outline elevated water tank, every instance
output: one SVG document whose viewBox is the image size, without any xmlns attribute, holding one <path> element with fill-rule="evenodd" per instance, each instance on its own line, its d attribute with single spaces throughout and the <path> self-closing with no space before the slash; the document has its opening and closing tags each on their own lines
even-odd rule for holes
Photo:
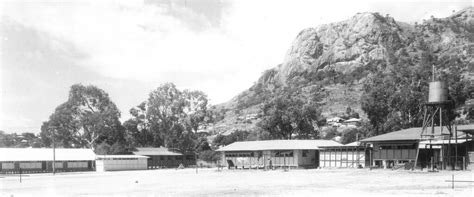
<svg viewBox="0 0 474 197">
<path fill-rule="evenodd" d="M 431 103 L 440 103 L 448 101 L 448 91 L 447 87 L 446 82 L 442 81 L 435 81 L 429 83 L 429 95 L 428 102 Z"/>
</svg>

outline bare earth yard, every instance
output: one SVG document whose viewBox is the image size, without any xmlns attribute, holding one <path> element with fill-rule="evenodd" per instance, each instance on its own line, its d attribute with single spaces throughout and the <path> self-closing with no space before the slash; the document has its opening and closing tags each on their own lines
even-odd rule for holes
<svg viewBox="0 0 474 197">
<path fill-rule="evenodd" d="M 53 176 L 49 174 L 33 174 L 23 178 L 23 182 L 19 184 L 19 176 L 5 176 L 0 179 L 0 196 L 102 196 L 106 195 L 119 196 L 351 196 L 474 196 L 474 183 L 455 183 L 455 190 L 451 189 L 451 183 L 446 182 L 454 174 L 456 180 L 473 181 L 474 173 L 470 171 L 446 171 L 435 173 L 412 171 L 372 170 L 364 169 L 326 169 L 304 170 L 291 170 L 287 172 L 280 170 L 269 171 L 257 170 L 224 170 L 219 172 L 214 169 L 200 169 L 197 175 L 195 169 L 177 170 L 173 169 L 163 169 L 159 170 L 107 172 L 64 173 Z"/>
</svg>

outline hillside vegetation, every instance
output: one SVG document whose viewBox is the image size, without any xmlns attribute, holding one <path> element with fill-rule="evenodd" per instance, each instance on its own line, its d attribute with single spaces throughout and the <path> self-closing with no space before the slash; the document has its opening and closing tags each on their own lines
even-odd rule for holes
<svg viewBox="0 0 474 197">
<path fill-rule="evenodd" d="M 399 22 L 387 15 L 383 16 L 378 13 L 359 13 L 347 20 L 305 29 L 298 34 L 288 50 L 283 62 L 272 69 L 265 71 L 252 87 L 238 95 L 229 102 L 215 106 L 211 109 L 221 118 L 207 130 L 214 134 L 222 133 L 227 134 L 239 130 L 261 132 L 257 125 L 261 120 L 264 104 L 280 94 L 286 89 L 291 89 L 295 96 L 309 100 L 317 93 L 320 98 L 318 103 L 322 116 L 327 118 L 343 115 L 349 106 L 364 119 L 369 119 L 378 132 L 387 132 L 398 127 L 382 125 L 396 117 L 405 122 L 400 127 L 417 126 L 420 109 L 427 96 L 427 86 L 432 74 L 433 65 L 439 78 L 448 81 L 452 100 L 455 100 L 463 118 L 468 118 L 469 107 L 463 104 L 470 99 L 474 67 L 474 9 L 471 7 L 454 13 L 447 18 L 431 18 L 420 23 L 410 24 Z M 392 103 L 370 110 L 368 106 L 376 106 L 377 103 L 370 103 L 370 99 L 376 98 L 374 90 L 393 95 L 383 100 Z M 408 97 L 407 102 L 396 102 L 397 98 Z M 373 114 L 371 110 L 385 111 L 381 114 Z M 376 116 L 381 116 L 380 120 L 372 121 Z"/>
</svg>

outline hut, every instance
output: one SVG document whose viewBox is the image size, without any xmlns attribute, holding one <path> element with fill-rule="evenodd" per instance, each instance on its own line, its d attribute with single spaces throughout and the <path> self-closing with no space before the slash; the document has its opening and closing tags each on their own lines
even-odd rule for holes
<svg viewBox="0 0 474 197">
<path fill-rule="evenodd" d="M 269 140 L 265 141 L 249 141 L 235 142 L 227 146 L 218 149 L 218 151 L 223 152 L 222 157 L 222 163 L 227 165 L 227 167 L 244 168 L 276 168 L 280 167 L 309 168 L 314 168 L 319 167 L 319 150 L 324 147 L 338 146 L 342 145 L 332 140 Z"/>
<path fill-rule="evenodd" d="M 361 140 L 362 143 L 370 144 L 373 148 L 371 155 L 371 167 L 395 168 L 400 167 L 410 168 L 415 167 L 424 168 L 431 167 L 429 168 L 443 169 L 455 167 L 461 169 L 465 169 L 469 160 L 468 151 L 472 149 L 473 140 L 472 136 L 467 135 L 460 131 L 467 130 L 474 130 L 474 125 L 460 125 L 453 129 L 453 136 L 441 134 L 441 129 L 437 126 L 433 131 L 434 135 L 443 137 L 430 139 L 422 138 L 422 128 L 420 127 L 405 129 L 376 136 Z M 416 162 L 418 166 L 413 166 Z"/>
<path fill-rule="evenodd" d="M 78 149 L 56 148 L 54 152 L 52 148 L 0 148 L 0 173 L 20 173 L 20 169 L 22 173 L 38 173 L 53 172 L 53 168 L 55 172 L 89 171 L 94 170 L 95 158 L 94 152 L 90 149 Z M 53 166 L 53 160 L 54 164 L 54 169 Z"/>
<path fill-rule="evenodd" d="M 109 171 L 115 171 L 136 170 L 146 170 L 147 168 L 147 161 L 148 157 L 144 156 L 136 155 L 97 155 L 96 158 L 96 171 L 100 172 Z"/>
<path fill-rule="evenodd" d="M 152 169 L 155 168 L 166 168 L 177 167 L 182 164 L 183 166 L 187 166 L 196 165 L 196 159 L 194 153 L 188 153 L 184 154 L 176 151 L 172 151 L 167 148 L 161 147 L 157 148 L 151 147 L 147 147 L 143 148 L 135 148 L 138 150 L 133 152 L 134 155 L 140 155 L 148 157 L 148 168 Z"/>
<path fill-rule="evenodd" d="M 462 152 L 466 153 L 466 157 L 463 161 L 466 165 L 466 169 L 473 170 L 474 168 L 474 126 L 470 127 L 468 126 L 464 126 L 466 127 L 458 127 L 457 130 L 465 135 L 465 138 L 467 142 L 463 142 L 465 143 L 464 148 L 464 150 L 461 150 L 461 154 Z M 458 151 L 460 150 L 455 150 Z"/>
</svg>

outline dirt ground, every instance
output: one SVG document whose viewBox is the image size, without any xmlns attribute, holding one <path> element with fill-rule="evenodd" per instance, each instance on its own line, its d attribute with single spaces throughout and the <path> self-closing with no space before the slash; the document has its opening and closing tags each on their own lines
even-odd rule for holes
<svg viewBox="0 0 474 197">
<path fill-rule="evenodd" d="M 474 181 L 474 171 L 445 171 L 434 173 L 415 171 L 372 170 L 366 169 L 333 169 L 291 170 L 287 172 L 280 170 L 267 171 L 259 170 L 228 170 L 218 171 L 214 169 L 199 169 L 198 173 L 193 169 L 161 169 L 159 170 L 104 172 L 63 173 L 54 175 L 48 174 L 35 174 L 24 176 L 20 184 L 18 176 L 5 176 L 0 179 L 0 196 L 141 196 L 351 196 L 457 196 L 474 196 L 474 183 L 455 183 L 455 188 L 451 189 L 451 183 L 445 180 L 451 180 L 453 174 L 455 180 Z"/>
</svg>

